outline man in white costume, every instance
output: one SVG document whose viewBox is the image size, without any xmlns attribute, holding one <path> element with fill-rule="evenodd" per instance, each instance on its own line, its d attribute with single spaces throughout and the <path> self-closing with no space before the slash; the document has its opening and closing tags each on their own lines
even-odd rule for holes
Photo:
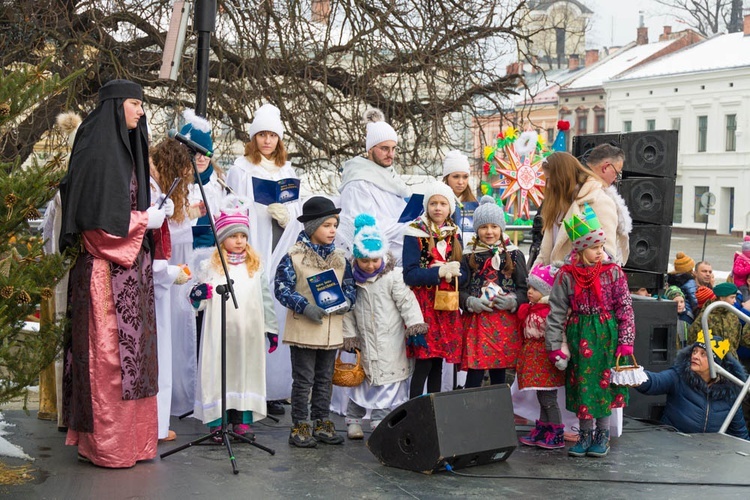
<svg viewBox="0 0 750 500">
<path fill-rule="evenodd" d="M 400 266 L 403 243 L 403 224 L 398 221 L 412 192 L 395 171 L 393 165 L 397 150 L 398 136 L 392 126 L 385 122 L 383 113 L 379 109 L 369 108 L 364 115 L 367 129 L 366 140 L 367 158 L 359 156 L 347 161 L 344 165 L 341 187 L 339 186 L 341 211 L 336 246 L 351 256 L 354 231 L 353 221 L 355 216 L 361 213 L 368 213 L 375 216 L 397 262 Z"/>
</svg>

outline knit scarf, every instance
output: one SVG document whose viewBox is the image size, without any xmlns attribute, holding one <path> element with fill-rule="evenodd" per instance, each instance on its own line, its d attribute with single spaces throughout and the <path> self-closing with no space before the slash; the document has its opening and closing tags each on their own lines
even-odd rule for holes
<svg viewBox="0 0 750 500">
<path fill-rule="evenodd" d="M 231 252 L 227 252 L 227 258 L 228 264 L 232 265 L 236 265 L 244 263 L 246 259 L 247 254 L 245 252 L 235 253 Z"/>
<path fill-rule="evenodd" d="M 206 185 L 209 182 L 210 178 L 214 171 L 213 165 L 209 163 L 209 165 L 207 169 L 203 172 L 199 174 L 200 181 L 202 185 Z M 199 179 L 196 179 L 194 174 L 194 182 L 197 183 Z"/>
<path fill-rule="evenodd" d="M 278 173 L 281 167 L 277 166 L 274 159 L 269 159 L 262 155 L 261 156 L 261 160 L 259 165 L 272 175 Z"/>
<path fill-rule="evenodd" d="M 355 258 L 354 265 L 352 271 L 353 276 L 357 283 L 365 283 L 370 279 L 380 274 L 384 270 L 385 266 L 385 259 L 381 259 L 381 263 L 380 267 L 371 273 L 367 273 L 361 270 Z"/>
</svg>

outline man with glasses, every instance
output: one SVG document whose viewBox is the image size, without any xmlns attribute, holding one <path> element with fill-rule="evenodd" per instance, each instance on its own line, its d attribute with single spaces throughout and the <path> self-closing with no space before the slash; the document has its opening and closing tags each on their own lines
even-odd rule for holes
<svg viewBox="0 0 750 500">
<path fill-rule="evenodd" d="M 622 179 L 625 155 L 621 148 L 605 142 L 591 149 L 585 157 L 585 163 L 587 167 L 601 178 L 607 187 L 604 191 L 614 200 L 618 213 L 617 242 L 616 240 L 617 254 L 614 259 L 621 265 L 626 264 L 629 254 L 629 234 L 632 229 L 632 219 L 624 200 L 617 191 L 617 185 Z"/>
<path fill-rule="evenodd" d="M 341 211 L 336 246 L 343 249 L 351 256 L 354 231 L 353 219 L 359 214 L 367 213 L 375 217 L 396 261 L 400 266 L 403 241 L 403 224 L 398 221 L 406 205 L 406 199 L 411 196 L 411 191 L 394 169 L 393 165 L 397 152 L 398 135 L 390 124 L 386 123 L 382 111 L 371 107 L 365 112 L 367 157 L 358 156 L 344 163 L 341 186 L 339 187 Z"/>
</svg>

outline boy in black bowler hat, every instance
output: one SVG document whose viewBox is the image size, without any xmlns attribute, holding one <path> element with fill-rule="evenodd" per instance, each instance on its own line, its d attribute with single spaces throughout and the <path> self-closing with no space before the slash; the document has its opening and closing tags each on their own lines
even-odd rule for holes
<svg viewBox="0 0 750 500">
<path fill-rule="evenodd" d="M 275 274 L 275 294 L 280 303 L 288 308 L 283 342 L 290 345 L 293 384 L 291 397 L 293 426 L 289 438 L 289 444 L 303 448 L 313 448 L 320 442 L 327 444 L 341 444 L 344 440 L 343 436 L 337 434 L 334 425 L 329 418 L 332 389 L 332 379 L 337 349 L 343 346 L 343 315 L 354 306 L 356 291 L 350 264 L 345 258 L 344 252 L 335 248 L 334 243 L 341 209 L 336 207 L 330 199 L 314 195 L 303 204 L 303 214 L 297 218 L 304 226 L 295 243 L 280 262 Z M 329 315 L 315 303 L 307 278 L 330 269 L 334 270 L 347 301 L 347 306 Z M 312 389 L 311 411 L 308 411 L 308 398 Z"/>
</svg>

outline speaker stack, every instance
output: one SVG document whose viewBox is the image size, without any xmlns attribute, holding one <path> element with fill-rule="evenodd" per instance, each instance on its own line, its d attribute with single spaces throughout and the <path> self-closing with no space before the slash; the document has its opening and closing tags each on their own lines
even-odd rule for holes
<svg viewBox="0 0 750 500">
<path fill-rule="evenodd" d="M 630 256 L 624 267 L 631 288 L 647 288 L 653 291 L 662 289 L 669 261 L 669 251 L 673 216 L 678 144 L 678 133 L 675 129 L 617 134 L 595 134 L 573 137 L 573 155 L 584 160 L 591 149 L 602 143 L 609 143 L 621 147 L 626 155 L 623 170 L 623 179 L 620 183 L 619 190 L 627 205 L 633 220 L 633 229 L 630 235 Z"/>
<path fill-rule="evenodd" d="M 429 474 L 445 469 L 447 463 L 453 469 L 505 461 L 517 447 L 517 440 L 510 389 L 507 384 L 429 394 L 409 400 L 386 416 L 371 434 L 366 446 L 383 465 Z"/>
<path fill-rule="evenodd" d="M 630 289 L 647 288 L 653 293 L 661 292 L 665 285 L 665 276 L 668 269 L 671 227 L 673 219 L 678 145 L 678 132 L 674 130 L 663 130 L 617 134 L 594 134 L 573 137 L 573 155 L 585 161 L 588 152 L 599 144 L 609 143 L 623 149 L 625 156 L 623 179 L 619 185 L 619 191 L 629 209 L 633 222 L 633 229 L 630 235 L 630 256 L 624 267 Z M 671 301 L 635 298 L 633 304 L 636 327 L 635 356 L 639 364 L 651 371 L 660 371 L 672 367 L 676 352 L 676 334 L 677 316 L 675 303 Z M 667 396 L 645 396 L 631 389 L 629 406 L 625 411 L 627 415 L 652 420 L 659 420 Z"/>
</svg>

